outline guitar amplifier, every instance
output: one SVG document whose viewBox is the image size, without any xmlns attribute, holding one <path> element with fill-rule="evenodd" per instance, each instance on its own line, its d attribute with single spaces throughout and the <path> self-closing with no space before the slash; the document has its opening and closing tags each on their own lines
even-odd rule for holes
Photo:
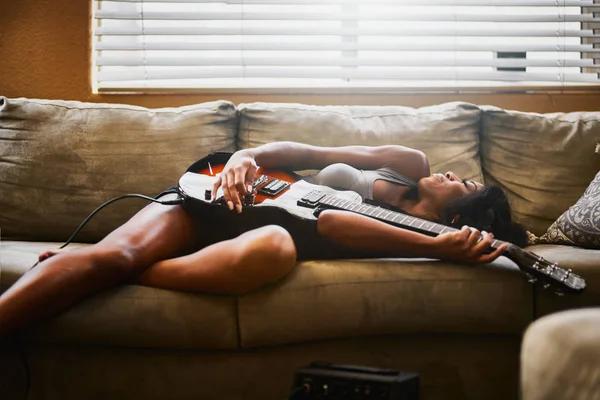
<svg viewBox="0 0 600 400">
<path fill-rule="evenodd" d="M 320 399 L 339 400 L 419 400 L 419 377 L 417 373 L 407 372 L 389 369 L 382 369 L 350 365 L 338 365 L 319 361 L 312 363 L 307 367 L 298 370 L 295 374 L 293 389 L 293 394 L 290 400 L 315 400 Z"/>
</svg>

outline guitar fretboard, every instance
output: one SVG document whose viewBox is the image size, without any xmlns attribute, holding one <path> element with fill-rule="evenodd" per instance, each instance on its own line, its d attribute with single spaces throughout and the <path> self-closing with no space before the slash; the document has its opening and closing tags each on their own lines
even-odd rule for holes
<svg viewBox="0 0 600 400">
<path fill-rule="evenodd" d="M 317 202 L 328 207 L 353 212 L 379 220 L 387 223 L 434 236 L 449 232 L 457 232 L 457 229 L 391 210 L 369 204 L 352 202 L 332 195 L 327 195 Z M 491 247 L 495 249 L 505 242 L 498 240 L 493 240 Z"/>
</svg>

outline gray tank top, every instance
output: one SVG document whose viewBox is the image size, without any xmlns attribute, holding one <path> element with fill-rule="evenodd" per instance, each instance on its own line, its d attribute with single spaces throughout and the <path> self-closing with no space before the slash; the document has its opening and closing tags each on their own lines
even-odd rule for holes
<svg viewBox="0 0 600 400">
<path fill-rule="evenodd" d="M 360 170 L 343 163 L 335 163 L 324 168 L 318 173 L 304 178 L 307 182 L 319 185 L 328 186 L 337 190 L 351 190 L 357 192 L 364 199 L 373 199 L 373 185 L 376 180 L 381 179 L 387 181 L 414 188 L 417 188 L 417 183 L 413 180 L 389 168 L 382 168 L 375 170 Z"/>
</svg>

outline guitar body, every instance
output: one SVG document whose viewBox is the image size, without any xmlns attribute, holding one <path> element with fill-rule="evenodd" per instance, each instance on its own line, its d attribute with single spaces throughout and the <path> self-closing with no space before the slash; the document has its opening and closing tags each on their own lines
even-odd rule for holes
<svg viewBox="0 0 600 400">
<path fill-rule="evenodd" d="M 257 181 L 264 175 L 268 179 L 254 186 L 254 201 L 252 205 L 245 205 L 241 214 L 229 210 L 222 198 L 221 189 L 216 195 L 215 201 L 206 198 L 206 190 L 211 191 L 218 174 L 222 171 L 231 154 L 227 153 L 214 153 L 189 166 L 187 171 L 179 180 L 178 191 L 185 200 L 183 206 L 189 213 L 202 222 L 202 226 L 210 226 L 210 240 L 205 244 L 209 244 L 237 237 L 245 232 L 269 225 L 278 225 L 287 230 L 294 240 L 298 260 L 321 259 L 372 258 L 377 255 L 344 248 L 319 235 L 317 231 L 315 210 L 298 206 L 296 195 L 304 192 L 303 186 L 309 184 L 302 181 L 299 175 L 287 171 L 258 169 Z M 274 181 L 285 182 L 288 186 L 275 195 L 264 195 L 259 189 Z M 352 198 L 360 199 L 359 195 L 350 191 Z M 326 190 L 337 193 L 332 188 L 322 187 Z"/>
<path fill-rule="evenodd" d="M 319 190 L 325 193 L 356 202 L 362 202 L 360 194 L 350 191 L 340 191 L 324 186 L 314 185 L 302 180 L 300 176 L 292 172 L 281 170 L 271 170 L 259 169 L 254 184 L 254 196 L 251 203 L 244 204 L 242 213 L 238 214 L 228 209 L 222 198 L 222 189 L 215 195 L 216 201 L 211 201 L 207 191 L 211 191 L 215 180 L 222 171 L 231 153 L 214 153 L 193 164 L 179 180 L 179 192 L 196 210 L 202 213 L 208 210 L 212 213 L 218 213 L 222 223 L 231 222 L 240 224 L 249 223 L 248 229 L 271 223 L 275 223 L 287 227 L 291 224 L 303 225 L 309 221 L 316 222 L 315 207 L 298 206 L 298 201 L 307 193 L 313 190 Z M 283 183 L 275 192 L 266 190 L 270 184 Z M 260 214 L 264 221 L 254 221 L 254 214 Z M 286 224 L 276 222 L 281 219 L 285 219 Z M 286 214 L 293 216 L 296 220 L 287 218 Z"/>
<path fill-rule="evenodd" d="M 342 252 L 327 253 L 315 252 L 315 247 L 336 247 L 333 243 L 319 242 L 316 226 L 316 221 L 321 210 L 326 209 L 337 209 L 356 213 L 402 228 L 433 236 L 449 232 L 456 232 L 456 229 L 385 208 L 364 203 L 359 194 L 351 191 L 340 191 L 324 186 L 310 184 L 294 173 L 281 170 L 259 170 L 253 184 L 253 194 L 243 198 L 243 212 L 239 214 L 229 210 L 222 197 L 222 189 L 214 196 L 216 200 L 212 201 L 212 187 L 232 153 L 213 153 L 191 165 L 179 181 L 178 191 L 185 200 L 184 206 L 193 212 L 204 216 L 214 226 L 236 236 L 248 230 L 271 224 L 283 226 L 295 238 L 303 239 L 295 242 L 300 254 L 316 256 L 316 258 L 334 258 Z M 552 287 L 558 292 L 579 293 L 585 289 L 585 280 L 570 270 L 564 270 L 555 263 L 551 263 L 536 254 L 526 251 L 510 243 L 508 249 L 504 255 L 514 261 L 531 282 L 541 282 L 544 288 Z M 496 248 L 506 242 L 494 240 L 491 247 Z"/>
<path fill-rule="evenodd" d="M 260 169 L 258 175 L 263 175 L 267 177 L 269 182 L 275 179 L 286 183 L 293 184 L 299 181 L 300 177 L 293 173 L 280 170 L 266 170 Z M 208 176 L 212 176 L 219 175 L 225 167 L 225 164 L 220 164 L 212 165 L 211 163 L 211 168 L 200 169 L 197 174 Z M 274 199 L 285 193 L 289 189 L 286 189 L 276 195 L 270 196 L 257 191 L 252 205 L 258 205 L 269 199 Z M 265 183 L 257 185 L 261 187 L 266 185 L 266 181 Z"/>
</svg>

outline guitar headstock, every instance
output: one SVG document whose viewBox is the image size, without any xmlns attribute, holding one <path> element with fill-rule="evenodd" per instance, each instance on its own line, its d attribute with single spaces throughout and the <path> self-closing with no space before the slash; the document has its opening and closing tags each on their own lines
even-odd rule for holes
<svg viewBox="0 0 600 400">
<path fill-rule="evenodd" d="M 565 292 L 572 293 L 580 293 L 585 289 L 586 285 L 585 280 L 580 276 L 572 272 L 571 269 L 566 270 L 562 268 L 556 263 L 551 263 L 542 257 L 513 245 L 510 245 L 505 255 L 516 263 L 523 272 L 529 276 L 529 283 L 539 282 L 545 288 L 551 288 L 555 290 L 557 294 L 561 295 Z"/>
</svg>

